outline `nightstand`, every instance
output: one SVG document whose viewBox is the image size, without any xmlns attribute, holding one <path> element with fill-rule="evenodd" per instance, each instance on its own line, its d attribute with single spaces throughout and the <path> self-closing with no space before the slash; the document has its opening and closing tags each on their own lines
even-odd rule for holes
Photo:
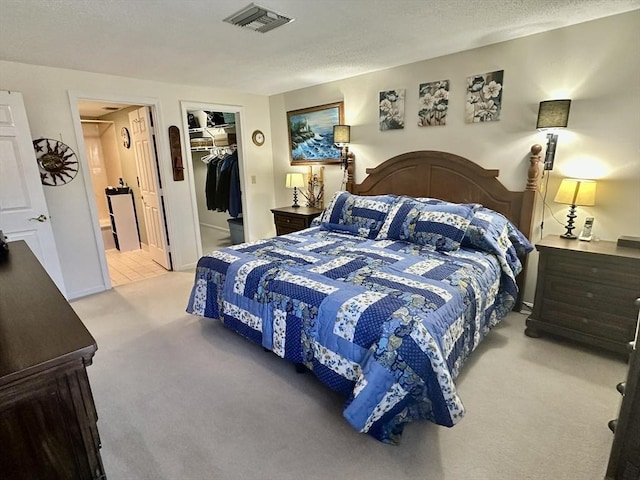
<svg viewBox="0 0 640 480">
<path fill-rule="evenodd" d="M 615 242 L 599 241 L 586 242 L 564 239 L 558 236 L 548 236 L 535 245 L 539 252 L 538 275 L 533 310 L 526 322 L 526 335 L 536 338 L 541 331 L 628 355 L 627 344 L 634 339 L 637 321 L 637 312 L 634 308 L 634 300 L 640 295 L 640 249 L 618 247 Z"/>
<path fill-rule="evenodd" d="M 297 208 L 291 207 L 283 207 L 271 209 L 272 213 L 273 212 L 277 235 L 283 235 L 305 229 L 309 227 L 313 219 L 320 215 L 324 211 L 321 209 L 301 206 Z"/>
</svg>

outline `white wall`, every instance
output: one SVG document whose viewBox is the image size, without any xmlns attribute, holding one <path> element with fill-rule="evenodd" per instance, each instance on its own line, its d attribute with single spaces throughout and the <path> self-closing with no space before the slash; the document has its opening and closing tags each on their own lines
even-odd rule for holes
<svg viewBox="0 0 640 480">
<path fill-rule="evenodd" d="M 179 101 L 187 101 L 240 106 L 243 110 L 239 132 L 244 157 L 241 168 L 246 200 L 245 219 L 248 241 L 275 233 L 269 207 L 291 204 L 291 192 L 284 187 L 285 172 L 295 170 L 289 165 L 285 113 L 290 110 L 344 100 L 346 123 L 352 125 L 352 149 L 356 155 L 356 181 L 363 180 L 365 168 L 374 166 L 391 156 L 412 150 L 429 149 L 449 151 L 473 159 L 484 167 L 501 169 L 500 179 L 511 189 L 524 189 L 528 152 L 533 143 L 545 143 L 545 135 L 534 130 L 539 101 L 564 97 L 573 99 L 569 128 L 561 135 L 555 166 L 549 182 L 550 199 L 563 175 L 575 175 L 576 165 L 584 175 L 600 179 L 596 207 L 578 209 L 578 226 L 587 214 L 596 216 L 595 235 L 612 241 L 621 235 L 640 235 L 640 114 L 640 11 L 628 13 L 499 44 L 269 97 L 210 88 L 177 85 L 99 74 L 0 61 L 0 88 L 23 93 L 33 137 L 60 138 L 80 156 L 67 92 L 100 95 L 105 99 L 130 97 L 159 102 L 161 169 L 168 201 L 169 230 L 175 266 L 179 269 L 192 267 L 197 260 L 190 183 L 172 181 L 167 130 L 168 125 L 182 126 Z M 91 189 L 79 174 L 72 182 L 60 187 L 44 187 L 68 294 L 72 298 L 102 290 L 103 282 L 88 204 Z M 467 76 L 501 69 L 505 71 L 502 115 L 499 122 L 469 125 L 463 122 L 465 81 Z M 444 127 L 417 127 L 417 84 L 440 79 L 451 79 L 448 125 Z M 377 99 L 380 89 L 407 88 L 405 130 L 379 132 L 377 122 Z M 341 173 L 338 166 L 327 166 L 324 171 L 327 197 L 340 186 Z M 562 223 L 566 217 L 566 207 L 548 199 L 549 208 Z M 251 143 L 251 132 L 258 128 L 266 134 L 266 143 L 260 148 Z M 547 215 L 545 234 L 559 234 L 564 229 Z M 529 273 L 535 275 L 536 255 L 532 255 Z M 531 300 L 534 281 L 529 280 L 526 295 Z M 586 170 L 586 165 L 600 167 L 600 173 Z M 183 146 L 183 158 L 190 159 L 190 152 Z M 536 228 L 534 241 L 541 232 Z"/>
<path fill-rule="evenodd" d="M 161 155 L 161 171 L 168 202 L 168 226 L 175 268 L 182 269 L 194 266 L 197 259 L 193 212 L 188 181 L 176 182 L 172 179 L 167 128 L 171 125 L 182 127 L 180 101 L 193 101 L 242 106 L 244 114 L 242 120 L 244 162 L 241 172 L 245 179 L 256 176 L 256 183 L 244 182 L 248 189 L 245 214 L 248 240 L 256 239 L 274 233 L 273 222 L 269 209 L 274 206 L 269 106 L 267 97 L 211 88 L 177 85 L 85 72 L 0 61 L 0 88 L 22 92 L 33 138 L 45 137 L 58 139 L 69 145 L 79 156 L 86 156 L 78 147 L 68 92 L 87 95 L 100 95 L 106 98 L 148 98 L 159 103 L 158 135 Z M 82 175 L 77 175 L 75 179 L 64 186 L 44 188 L 60 258 L 67 293 L 71 299 L 104 289 L 103 277 L 88 204 L 91 194 L 91 185 L 85 185 Z M 263 147 L 256 147 L 251 141 L 251 132 L 256 129 L 264 131 L 268 139 Z M 190 153 L 183 147 L 183 158 L 190 159 Z M 187 160 L 185 167 L 190 168 Z"/>
<path fill-rule="evenodd" d="M 285 172 L 297 169 L 289 165 L 287 145 L 286 111 L 343 100 L 345 105 L 345 123 L 352 125 L 350 150 L 356 154 L 356 182 L 363 181 L 366 167 L 372 167 L 397 154 L 417 150 L 439 150 L 452 152 L 471 159 L 486 168 L 500 168 L 500 181 L 513 191 L 525 188 L 529 149 L 533 143 L 546 143 L 545 134 L 535 131 L 538 103 L 546 99 L 571 98 L 572 103 L 568 129 L 560 134 L 555 166 L 549 178 L 549 208 L 563 225 L 568 208 L 552 201 L 561 178 L 571 175 L 598 179 L 597 206 L 578 209 L 577 225 L 582 225 L 586 216 L 595 215 L 594 233 L 602 239 L 615 240 L 622 235 L 640 235 L 640 11 L 629 13 L 502 43 L 270 97 L 274 152 L 275 199 L 277 205 L 289 205 L 291 193 L 284 188 Z M 464 124 L 466 78 L 471 75 L 504 69 L 503 107 L 500 121 L 481 124 Z M 448 125 L 439 127 L 417 127 L 418 84 L 443 79 L 450 79 Z M 405 129 L 381 132 L 378 126 L 378 91 L 397 88 L 406 88 Z M 328 198 L 339 188 L 341 177 L 339 167 L 330 165 L 325 168 L 325 186 Z M 536 255 L 531 255 L 525 298 L 532 301 L 537 261 Z M 560 234 L 565 228 L 546 214 L 544 234 Z M 539 200 L 533 240 L 540 239 L 540 214 L 543 208 Z"/>
</svg>

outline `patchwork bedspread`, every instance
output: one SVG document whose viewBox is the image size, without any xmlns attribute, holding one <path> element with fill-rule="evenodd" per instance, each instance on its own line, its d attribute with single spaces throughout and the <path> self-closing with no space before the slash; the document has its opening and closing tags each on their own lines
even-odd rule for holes
<svg viewBox="0 0 640 480">
<path fill-rule="evenodd" d="M 393 240 L 372 240 L 316 227 L 300 232 L 222 249 L 200 259 L 187 311 L 202 316 L 221 319 L 225 325 L 288 360 L 306 365 L 325 384 L 347 396 L 343 416 L 358 431 L 365 432 L 386 443 L 398 443 L 405 423 L 419 419 L 427 419 L 444 426 L 453 426 L 465 415 L 454 381 L 462 364 L 486 334 L 513 306 L 517 291 L 512 263 L 500 255 L 462 248 L 453 252 L 438 252 L 431 247 Z"/>
</svg>

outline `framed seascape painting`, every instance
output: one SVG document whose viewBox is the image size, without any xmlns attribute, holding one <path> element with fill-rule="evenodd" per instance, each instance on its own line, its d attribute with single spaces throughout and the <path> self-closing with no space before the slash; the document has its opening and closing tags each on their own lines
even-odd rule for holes
<svg viewBox="0 0 640 480">
<path fill-rule="evenodd" d="M 290 161 L 292 165 L 340 164 L 340 149 L 334 145 L 333 132 L 333 125 L 344 124 L 344 106 L 343 101 L 319 106 L 296 110 L 287 112 L 287 120 L 288 128 Z"/>
</svg>

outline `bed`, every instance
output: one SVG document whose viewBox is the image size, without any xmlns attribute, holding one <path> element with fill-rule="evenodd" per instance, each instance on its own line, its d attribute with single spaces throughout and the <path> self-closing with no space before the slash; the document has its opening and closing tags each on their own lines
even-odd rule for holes
<svg viewBox="0 0 640 480">
<path fill-rule="evenodd" d="M 533 148 L 525 191 L 510 192 L 497 180 L 498 170 L 487 170 L 462 157 L 450 153 L 431 151 L 410 152 L 390 159 L 370 170 L 362 184 L 353 183 L 353 163 L 349 164 L 347 191 L 337 192 L 311 228 L 291 234 L 238 245 L 210 253 L 199 260 L 187 312 L 220 320 L 229 328 L 278 355 L 313 372 L 320 381 L 346 397 L 343 415 L 353 428 L 388 444 L 398 444 L 406 422 L 426 419 L 445 426 L 453 426 L 465 415 L 454 383 L 463 363 L 486 335 L 516 304 L 527 254 L 532 248 L 528 241 L 534 209 L 539 148 Z"/>
</svg>

